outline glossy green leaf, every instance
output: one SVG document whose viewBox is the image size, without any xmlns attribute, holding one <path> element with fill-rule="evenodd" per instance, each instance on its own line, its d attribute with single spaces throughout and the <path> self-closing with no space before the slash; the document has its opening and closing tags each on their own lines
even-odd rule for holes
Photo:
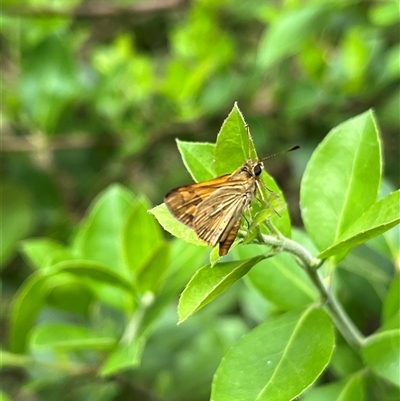
<svg viewBox="0 0 400 401">
<path fill-rule="evenodd" d="M 382 167 L 380 138 L 372 112 L 368 111 L 343 123 L 332 130 L 319 145 L 311 157 L 304 174 L 301 186 L 301 212 L 307 232 L 320 250 L 324 250 L 336 243 L 340 237 L 365 211 L 375 203 L 379 191 Z"/>
<path fill-rule="evenodd" d="M 391 284 L 384 303 L 382 313 L 382 318 L 383 322 L 387 322 L 391 318 L 398 315 L 400 312 L 400 274 L 397 274 L 395 278 Z"/>
<path fill-rule="evenodd" d="M 158 291 L 164 280 L 170 261 L 170 245 L 167 243 L 161 243 L 141 266 L 140 270 L 138 270 L 136 279 L 136 283 L 140 292 L 143 293 L 147 291 L 158 292 Z"/>
<path fill-rule="evenodd" d="M 49 266 L 52 262 L 52 255 L 55 251 L 59 251 L 63 249 L 63 245 L 60 243 L 49 238 L 33 238 L 22 241 L 21 246 L 23 254 L 31 265 L 32 267 L 37 269 Z"/>
<path fill-rule="evenodd" d="M 258 56 L 258 65 L 263 71 L 282 59 L 299 51 L 303 43 L 314 34 L 316 30 L 322 27 L 324 8 L 318 5 L 307 5 L 295 11 L 290 12 L 276 20 L 278 22 L 271 26 L 267 26 L 264 34 L 259 43 Z"/>
<path fill-rule="evenodd" d="M 245 162 L 250 159 L 257 160 L 258 158 L 253 141 L 246 128 L 246 123 L 242 114 L 236 102 L 234 107 L 224 122 L 218 135 L 215 150 L 215 157 L 214 166 L 218 175 L 231 174 Z M 266 200 L 267 204 L 258 205 L 257 201 L 253 201 L 253 206 L 256 210 L 265 209 L 270 210 L 269 217 L 272 217 L 273 224 L 286 236 L 290 237 L 291 227 L 289 215 L 284 197 L 280 189 L 273 178 L 264 170 L 262 176 L 262 180 L 268 189 L 279 196 L 276 203 L 276 196 L 270 196 L 270 192 L 263 187 L 263 193 Z M 279 214 L 278 216 L 272 208 L 274 208 Z"/>
<path fill-rule="evenodd" d="M 304 396 L 301 400 L 306 401 L 356 401 L 354 400 L 361 401 L 365 400 L 365 393 L 362 378 L 360 374 L 352 375 L 349 379 L 338 382 L 329 383 L 315 388 L 310 389 Z"/>
<path fill-rule="evenodd" d="M 196 182 L 206 181 L 216 177 L 216 175 L 213 166 L 215 144 L 210 143 L 190 142 L 177 140 L 177 145 L 183 161 L 186 168 Z"/>
<path fill-rule="evenodd" d="M 47 350 L 50 348 L 66 351 L 95 349 L 93 350 L 108 350 L 115 344 L 115 339 L 109 336 L 98 334 L 86 327 L 60 323 L 53 323 L 51 324 L 42 324 L 36 327 L 33 331 L 31 339 L 31 347 L 35 350 Z"/>
<path fill-rule="evenodd" d="M 400 261 L 400 225 L 398 225 L 383 234 L 384 240 L 387 246 L 388 250 L 389 250 L 388 255 L 394 262 L 399 261 Z"/>
<path fill-rule="evenodd" d="M 334 375 L 338 378 L 345 378 L 350 376 L 363 369 L 365 366 L 363 361 L 360 355 L 352 348 L 345 342 L 337 341 L 332 358 L 329 365 L 330 369 Z"/>
<path fill-rule="evenodd" d="M 391 228 L 399 224 L 400 220 L 400 190 L 392 193 L 374 204 L 369 208 L 340 236 L 335 244 L 320 253 L 319 258 L 325 258 L 348 250 L 367 241 L 372 238 L 377 236 L 385 232 Z"/>
<path fill-rule="evenodd" d="M 111 269 L 125 275 L 129 274 L 123 258 L 122 247 L 122 240 L 123 230 L 129 213 L 134 203 L 134 199 L 131 193 L 119 185 L 112 185 L 101 194 L 98 197 L 93 203 L 89 214 L 85 222 L 79 231 L 76 237 L 73 248 L 81 258 L 94 261 L 109 267 Z"/>
<path fill-rule="evenodd" d="M 162 234 L 159 225 L 155 220 L 148 212 L 150 205 L 148 201 L 142 198 L 135 203 L 129 212 L 124 225 L 122 234 L 123 254 L 126 265 L 131 272 L 134 272 L 140 268 L 143 263 L 147 260 L 154 251 L 162 242 Z"/>
<path fill-rule="evenodd" d="M 209 264 L 213 267 L 221 258 L 221 256 L 219 254 L 219 246 L 213 247 L 209 255 Z M 235 248 L 238 242 L 236 241 L 234 241 L 230 248 L 230 252 Z"/>
<path fill-rule="evenodd" d="M 113 375 L 124 370 L 136 368 L 140 363 L 146 341 L 144 337 L 139 337 L 127 342 L 123 339 L 109 355 L 101 367 L 100 372 L 101 376 L 108 376 Z"/>
<path fill-rule="evenodd" d="M 340 393 L 336 401 L 352 401 L 356 400 L 363 401 L 365 398 L 365 392 L 361 375 L 358 374 L 351 377 L 347 381 L 343 389 Z"/>
<path fill-rule="evenodd" d="M 1 211 L 0 220 L 0 233 L 1 237 L 0 246 L 0 266 L 8 261 L 17 249 L 18 241 L 22 239 L 28 234 L 32 227 L 34 222 L 34 212 L 30 194 L 24 188 L 3 182 L 0 187 L 0 196 L 1 202 L 0 213 Z"/>
<path fill-rule="evenodd" d="M 318 299 L 318 294 L 304 271 L 290 254 L 285 253 L 281 253 L 273 257 L 262 261 L 250 271 L 247 277 L 251 284 L 268 300 L 280 308 L 284 310 L 296 309 L 303 305 L 307 305 Z M 239 247 L 234 251 L 242 258 L 247 258 L 252 256 L 261 254 L 266 251 L 266 247 L 258 245 L 250 245 Z"/>
<path fill-rule="evenodd" d="M 233 109 L 223 123 L 220 131 L 218 134 L 214 154 L 214 167 L 217 174 L 219 176 L 232 173 L 238 168 L 248 159 L 256 160 L 258 159 L 253 141 L 246 128 L 246 123 L 242 114 L 236 102 Z"/>
<path fill-rule="evenodd" d="M 375 373 L 379 376 L 387 380 L 400 388 L 400 329 L 396 329 L 377 333 L 367 338 L 363 345 L 362 351 L 363 357 L 366 363 L 371 369 Z"/>
<path fill-rule="evenodd" d="M 205 306 L 233 284 L 236 281 L 245 275 L 250 269 L 264 258 L 263 254 L 247 260 L 220 263 L 213 266 L 207 265 L 199 269 L 188 283 L 180 298 L 178 307 L 179 323 L 182 322 Z"/>
<path fill-rule="evenodd" d="M 60 262 L 69 261 L 79 260 L 79 257 L 75 254 L 71 248 L 70 248 L 63 247 L 59 249 L 55 249 L 49 253 L 47 259 L 46 257 L 44 268 L 49 267 L 56 264 Z"/>
<path fill-rule="evenodd" d="M 387 331 L 396 330 L 400 329 L 400 311 L 398 311 L 388 319 L 382 323 L 382 324 L 379 329 L 379 332 L 383 332 Z"/>
<path fill-rule="evenodd" d="M 335 342 L 333 328 L 329 317 L 323 309 L 314 306 L 304 310 L 292 311 L 277 317 L 271 318 L 241 338 L 228 352 L 223 359 L 214 377 L 211 397 L 211 401 L 270 401 L 289 401 L 296 397 L 312 384 L 321 374 L 329 362 L 332 354 Z"/>
<path fill-rule="evenodd" d="M 377 314 L 381 313 L 382 302 L 385 298 L 390 281 L 392 277 L 392 266 L 390 261 L 384 259 L 373 251 L 364 246 L 360 246 L 352 250 L 338 268 L 338 278 L 337 283 L 348 291 L 353 299 L 366 310 L 373 311 Z M 364 295 L 368 293 L 368 298 Z"/>
<path fill-rule="evenodd" d="M 207 253 L 206 249 L 185 242 L 175 238 L 170 244 L 170 262 L 163 285 L 160 291 L 152 304 L 147 307 L 140 327 L 138 335 L 142 335 L 149 330 L 159 316 L 161 312 L 167 308 L 171 301 L 177 297 L 183 290 L 190 278 L 195 272 L 205 262 Z"/>
<path fill-rule="evenodd" d="M 34 273 L 26 280 L 15 295 L 12 306 L 10 329 L 10 351 L 16 353 L 24 353 L 27 349 L 28 336 L 31 329 L 36 320 L 38 314 L 43 305 L 46 296 L 49 289 L 46 282 L 48 277 L 38 274 L 40 273 Z"/>
<path fill-rule="evenodd" d="M 170 213 L 166 205 L 164 203 L 149 210 L 150 213 L 153 214 L 164 229 L 176 237 L 193 244 L 201 246 L 207 246 L 207 244 L 198 238 L 194 231 L 192 229 L 181 223 Z"/>
</svg>

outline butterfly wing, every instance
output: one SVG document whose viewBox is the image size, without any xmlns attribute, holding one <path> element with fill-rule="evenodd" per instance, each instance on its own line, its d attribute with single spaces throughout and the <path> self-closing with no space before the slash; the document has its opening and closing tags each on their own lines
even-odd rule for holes
<svg viewBox="0 0 400 401">
<path fill-rule="evenodd" d="M 230 175 L 226 175 L 211 180 L 195 184 L 180 187 L 173 189 L 165 196 L 164 201 L 170 211 L 173 215 L 175 217 L 184 224 L 192 228 L 194 228 L 192 224 L 196 213 L 197 207 L 201 202 L 213 194 L 217 190 L 225 185 Z"/>
<path fill-rule="evenodd" d="M 224 240 L 220 241 L 219 246 L 219 256 L 223 256 L 227 254 L 229 250 L 237 235 L 238 231 L 240 227 L 241 219 L 237 219 L 235 223 L 232 228 L 228 233 L 228 234 Z"/>
<path fill-rule="evenodd" d="M 238 222 L 240 223 L 243 211 L 249 202 L 248 198 L 243 190 L 243 186 L 229 185 L 225 185 L 217 190 L 211 195 L 197 206 L 194 220 L 193 221 L 193 228 L 199 238 L 203 240 L 213 247 L 220 242 L 224 242 Z M 236 234 L 239 227 L 237 227 L 235 234 Z"/>
</svg>

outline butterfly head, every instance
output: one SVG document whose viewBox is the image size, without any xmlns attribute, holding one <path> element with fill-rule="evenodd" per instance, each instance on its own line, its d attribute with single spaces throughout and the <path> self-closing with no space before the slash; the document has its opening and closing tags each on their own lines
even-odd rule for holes
<svg viewBox="0 0 400 401">
<path fill-rule="evenodd" d="M 253 174 L 255 177 L 259 177 L 261 174 L 264 167 L 263 163 L 261 161 L 257 161 L 253 166 L 252 170 Z"/>
<path fill-rule="evenodd" d="M 254 178 L 258 179 L 260 176 L 264 168 L 263 162 L 261 161 L 250 161 L 252 160 L 248 161 L 241 167 L 240 172 L 241 173 L 245 174 L 248 178 Z"/>
</svg>

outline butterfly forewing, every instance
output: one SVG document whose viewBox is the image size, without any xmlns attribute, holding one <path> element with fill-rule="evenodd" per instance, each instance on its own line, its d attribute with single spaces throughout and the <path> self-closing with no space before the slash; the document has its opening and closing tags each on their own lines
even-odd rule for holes
<svg viewBox="0 0 400 401">
<path fill-rule="evenodd" d="M 186 225 L 192 228 L 192 224 L 196 211 L 197 205 L 207 198 L 215 191 L 223 186 L 229 177 L 229 175 L 225 175 L 205 182 L 179 187 L 168 192 L 164 199 L 164 201 L 173 216 Z"/>
</svg>

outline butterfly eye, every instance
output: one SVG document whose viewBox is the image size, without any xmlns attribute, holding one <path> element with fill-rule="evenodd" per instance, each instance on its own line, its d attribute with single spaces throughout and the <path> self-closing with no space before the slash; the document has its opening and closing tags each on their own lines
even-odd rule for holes
<svg viewBox="0 0 400 401">
<path fill-rule="evenodd" d="M 260 164 L 256 164 L 254 167 L 253 172 L 255 176 L 259 176 L 261 174 L 262 170 L 262 169 Z"/>
</svg>

